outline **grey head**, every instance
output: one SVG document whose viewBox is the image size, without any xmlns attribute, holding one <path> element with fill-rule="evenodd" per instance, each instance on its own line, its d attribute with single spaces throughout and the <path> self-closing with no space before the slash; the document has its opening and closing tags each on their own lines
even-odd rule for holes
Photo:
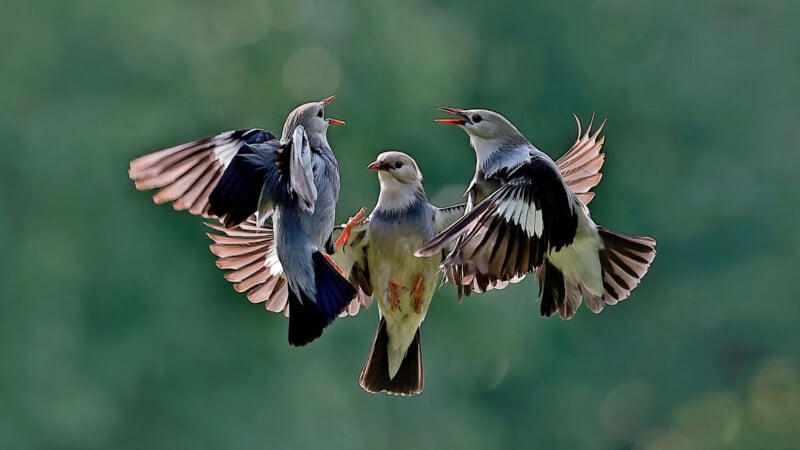
<svg viewBox="0 0 800 450">
<path fill-rule="evenodd" d="M 530 146 L 529 142 L 511 122 L 500 114 L 494 111 L 483 109 L 467 109 L 439 107 L 438 110 L 457 116 L 458 118 L 436 119 L 436 122 L 455 125 L 462 129 L 469 135 L 471 144 L 475 150 L 479 160 L 486 157 L 495 150 L 508 150 L 523 146 Z"/>
<path fill-rule="evenodd" d="M 310 143 L 312 147 L 328 147 L 326 135 L 327 130 L 330 125 L 340 125 L 346 122 L 337 119 L 325 117 L 325 109 L 332 101 L 336 99 L 336 94 L 320 101 L 305 103 L 295 108 L 288 116 L 285 122 L 280 140 L 285 141 L 291 137 L 298 124 L 303 126 L 309 138 Z"/>
<path fill-rule="evenodd" d="M 399 151 L 388 151 L 380 154 L 375 161 L 368 165 L 368 169 L 378 171 L 378 176 L 381 188 L 379 199 L 376 209 L 387 208 L 393 210 L 402 209 L 425 197 L 424 189 L 422 184 L 423 176 L 416 162 L 411 156 Z"/>
</svg>

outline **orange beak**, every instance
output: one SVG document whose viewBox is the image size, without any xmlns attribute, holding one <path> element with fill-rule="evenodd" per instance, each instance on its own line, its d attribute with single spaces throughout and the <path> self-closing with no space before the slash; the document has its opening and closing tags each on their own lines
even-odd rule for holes
<svg viewBox="0 0 800 450">
<path fill-rule="evenodd" d="M 378 160 L 371 163 L 367 166 L 367 169 L 372 170 L 383 170 L 384 167 L 382 162 Z"/>
<path fill-rule="evenodd" d="M 334 101 L 337 97 L 337 95 L 332 95 L 320 101 L 324 104 L 327 105 Z"/>
<path fill-rule="evenodd" d="M 463 125 L 467 122 L 462 118 L 449 118 L 445 119 L 435 119 L 435 122 L 447 124 L 459 125 Z M 438 107 L 437 110 L 455 115 L 464 116 L 463 110 L 458 108 Z"/>
<path fill-rule="evenodd" d="M 327 120 L 330 125 L 343 125 L 347 123 L 344 121 L 332 118 L 328 118 Z"/>
</svg>

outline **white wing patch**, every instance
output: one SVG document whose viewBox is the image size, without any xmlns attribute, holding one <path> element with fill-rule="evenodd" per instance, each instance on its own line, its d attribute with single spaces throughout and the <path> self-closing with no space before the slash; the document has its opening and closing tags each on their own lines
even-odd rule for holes
<svg viewBox="0 0 800 450">
<path fill-rule="evenodd" d="M 542 211 L 536 208 L 534 204 L 530 204 L 520 199 L 515 200 L 498 204 L 497 214 L 503 217 L 507 222 L 515 224 L 519 226 L 526 232 L 528 236 L 540 238 L 543 234 L 543 220 Z"/>
<path fill-rule="evenodd" d="M 220 145 L 218 145 L 213 149 L 214 158 L 222 164 L 224 169 L 227 169 L 233 159 L 238 152 L 242 143 L 237 140 L 232 141 L 228 140 L 234 132 L 233 130 L 227 132 L 221 133 L 214 137 L 214 141 L 225 142 Z"/>
</svg>

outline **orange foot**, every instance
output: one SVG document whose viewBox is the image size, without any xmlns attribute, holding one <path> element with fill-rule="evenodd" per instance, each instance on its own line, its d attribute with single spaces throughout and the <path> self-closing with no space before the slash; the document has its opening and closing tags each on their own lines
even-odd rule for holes
<svg viewBox="0 0 800 450">
<path fill-rule="evenodd" d="M 331 256 L 323 252 L 320 252 L 328 261 L 342 276 L 346 277 L 346 275 L 344 271 L 334 260 Z"/>
<path fill-rule="evenodd" d="M 400 304 L 398 289 L 409 290 L 404 284 L 393 280 L 389 280 L 388 284 L 391 309 L 393 312 L 399 308 Z"/>
<path fill-rule="evenodd" d="M 367 217 L 362 217 L 366 210 L 366 208 L 362 207 L 355 216 L 350 217 L 343 230 L 340 236 L 335 243 L 336 249 L 339 249 L 342 245 L 346 245 L 349 241 L 350 236 L 352 229 L 362 224 L 366 221 Z"/>
<path fill-rule="evenodd" d="M 414 310 L 416 314 L 420 314 L 422 309 L 423 296 L 424 288 L 424 278 L 421 276 L 415 280 L 415 283 L 411 293 L 411 297 L 413 305 Z"/>
</svg>

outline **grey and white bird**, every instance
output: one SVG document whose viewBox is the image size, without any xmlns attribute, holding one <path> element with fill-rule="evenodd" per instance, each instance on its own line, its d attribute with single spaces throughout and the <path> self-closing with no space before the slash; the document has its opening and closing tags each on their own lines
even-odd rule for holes
<svg viewBox="0 0 800 450">
<path fill-rule="evenodd" d="M 325 108 L 336 96 L 332 96 L 320 101 L 303 104 L 293 110 L 286 119 L 280 139 L 267 130 L 257 128 L 229 131 L 155 152 L 131 161 L 129 175 L 139 190 L 160 189 L 153 198 L 156 203 L 171 202 L 176 210 L 187 210 L 193 214 L 219 218 L 226 228 L 240 224 L 253 214 L 260 225 L 271 217 L 275 242 L 273 258 L 279 262 L 288 290 L 275 290 L 275 296 L 285 292 L 290 312 L 288 339 L 291 345 L 305 345 L 320 336 L 324 328 L 343 312 L 356 295 L 356 289 L 338 272 L 338 268 L 327 259 L 325 251 L 333 252 L 332 232 L 335 222 L 335 209 L 340 187 L 338 164 L 327 139 L 328 125 L 344 123 L 324 116 Z"/>
<path fill-rule="evenodd" d="M 436 121 L 458 126 L 466 132 L 477 157 L 476 171 L 468 190 L 467 214 L 415 252 L 421 257 L 436 254 L 451 245 L 455 246 L 442 263 L 450 282 L 478 291 L 502 287 L 536 270 L 540 284 L 541 314 L 548 317 L 558 311 L 564 319 L 572 318 L 582 301 L 595 313 L 628 297 L 646 273 L 655 256 L 655 242 L 652 238 L 629 236 L 614 232 L 594 223 L 579 193 L 570 188 L 556 163 L 549 156 L 538 149 L 509 121 L 497 112 L 481 109 L 438 108 L 457 117 Z M 589 181 L 596 185 L 598 179 Z"/>
<path fill-rule="evenodd" d="M 414 159 L 403 152 L 389 151 L 380 154 L 367 168 L 378 171 L 380 191 L 377 203 L 365 224 L 353 228 L 352 235 L 341 238 L 345 243 L 342 253 L 349 259 L 341 264 L 348 272 L 349 278 L 365 292 L 371 292 L 379 310 L 380 320 L 373 346 L 359 379 L 361 387 L 369 392 L 383 392 L 399 395 L 410 395 L 422 391 L 424 384 L 420 338 L 420 326 L 425 318 L 439 280 L 438 273 L 443 254 L 439 252 L 424 258 L 415 257 L 412 252 L 463 215 L 465 204 L 440 209 L 429 202 L 422 184 L 423 176 Z"/>
</svg>

